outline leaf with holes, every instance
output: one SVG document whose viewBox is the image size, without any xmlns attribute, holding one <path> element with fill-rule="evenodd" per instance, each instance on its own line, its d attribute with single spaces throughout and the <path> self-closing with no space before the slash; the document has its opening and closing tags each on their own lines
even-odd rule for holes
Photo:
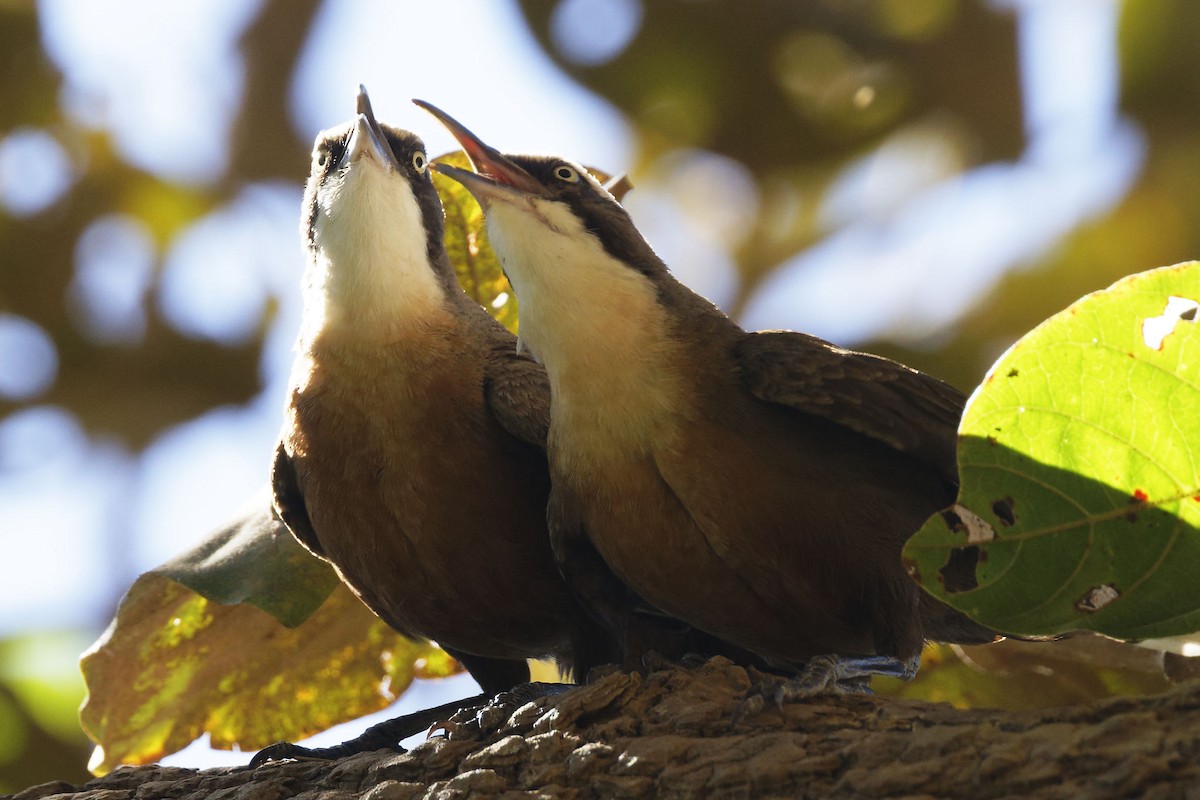
<svg viewBox="0 0 1200 800">
<path fill-rule="evenodd" d="M 960 426 L 959 459 L 961 487 L 957 505 L 927 521 L 905 548 L 905 559 L 925 589 L 985 624 L 1009 633 L 1044 634 L 1083 628 L 1125 639 L 1169 637 L 1200 631 L 1200 583 L 1195 574 L 1200 561 L 1200 323 L 1196 322 L 1200 287 L 1200 264 L 1193 262 L 1134 275 L 1076 302 L 1021 339 L 997 362 L 971 398 Z"/>
</svg>

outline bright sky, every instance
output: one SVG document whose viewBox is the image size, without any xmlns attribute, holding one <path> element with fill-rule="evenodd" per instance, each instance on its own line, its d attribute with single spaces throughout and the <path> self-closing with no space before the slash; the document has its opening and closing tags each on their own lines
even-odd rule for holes
<svg viewBox="0 0 1200 800">
<path fill-rule="evenodd" d="M 222 408 L 167 432 L 141 456 L 89 436 L 63 411 L 38 407 L 0 422 L 0 535 L 10 556 L 0 567 L 0 635 L 46 627 L 100 626 L 113 598 L 138 574 L 190 546 L 230 516 L 265 479 L 297 323 L 301 258 L 296 230 L 303 174 L 289 186 L 252 186 L 229 207 L 196 224 L 169 253 L 158 303 L 178 328 L 198 336 L 233 342 L 249 334 L 269 297 L 283 303 L 263 360 L 264 392 L 245 408 Z M 747 306 L 746 327 L 797 327 L 847 345 L 883 330 L 917 337 L 947 325 L 966 303 L 988 291 L 1003 271 L 1040 253 L 1075 225 L 1113 205 L 1129 187 L 1141 163 L 1141 134 L 1116 116 L 1115 5 L 1097 0 L 1009 0 L 1021 16 L 1021 54 L 1030 146 L 1017 162 L 979 168 L 949 181 L 923 181 L 939 167 L 902 161 L 886 148 L 848 173 L 824 209 L 832 227 L 842 227 L 849 209 L 874 209 L 780 270 Z M 620 113 L 564 78 L 534 45 L 511 2 L 468 0 L 420 5 L 379 0 L 326 1 L 291 92 L 297 127 L 306 138 L 351 116 L 355 88 L 364 82 L 380 119 L 421 132 L 432 155 L 455 148 L 450 138 L 408 99 L 427 98 L 460 118 L 502 149 L 557 152 L 618 171 L 631 161 L 631 139 Z M 242 85 L 235 41 L 256 7 L 244 0 L 112 1 L 40 0 L 47 50 L 66 75 L 62 104 L 81 119 L 112 132 L 124 157 L 165 177 L 198 182 L 220 171 L 229 148 L 228 125 Z M 652 243 L 684 281 L 721 304 L 732 298 L 736 279 L 720 237 L 754 207 L 754 186 L 740 166 L 710 154 L 685 153 L 628 199 L 630 210 Z M 100 220 L 81 243 L 73 297 L 94 330 L 115 338 L 137 336 L 150 266 L 147 234 L 124 220 Z M 65 189 L 62 151 L 40 131 L 18 131 L 0 142 L 0 201 L 15 213 L 33 213 Z M 582 59 L 601 60 L 618 51 L 638 27 L 639 0 L 566 0 L 554 22 L 560 47 Z M 19 318 L 0 314 L 0 392 L 20 397 L 54 378 L 45 335 Z M 686 201 L 715 187 L 743 196 L 742 211 L 694 207 Z M 49 164 L 51 168 L 22 182 L 3 180 L 14 160 Z M 192 750 L 174 763 L 212 763 Z M 918 187 L 897 206 L 894 186 Z M 944 290 L 935 303 L 925 299 L 931 282 Z M 469 58 L 446 58 L 449 42 Z"/>
</svg>

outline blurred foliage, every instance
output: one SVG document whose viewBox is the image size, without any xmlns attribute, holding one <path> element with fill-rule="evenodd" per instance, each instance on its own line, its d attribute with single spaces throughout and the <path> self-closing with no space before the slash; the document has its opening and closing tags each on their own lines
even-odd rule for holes
<svg viewBox="0 0 1200 800">
<path fill-rule="evenodd" d="M 270 148 L 233 149 L 229 172 L 205 186 L 174 185 L 127 164 L 117 156 L 108 137 L 65 114 L 58 102 L 61 79 L 45 52 L 33 2 L 0 3 L 0 139 L 18 128 L 48 132 L 67 153 L 72 171 L 69 188 L 57 202 L 35 214 L 0 213 L 0 311 L 30 319 L 50 335 L 57 352 L 57 373 L 53 385 L 41 395 L 16 400 L 0 396 L 0 418 L 31 404 L 58 404 L 74 414 L 91 433 L 113 438 L 138 449 L 172 426 L 220 405 L 245 401 L 258 390 L 260 338 L 233 346 L 198 340 L 174 330 L 150 300 L 156 296 L 157 274 L 143 293 L 146 329 L 136 342 L 109 342 L 90 334 L 71 299 L 79 238 L 98 220 L 115 217 L 134 221 L 153 240 L 158 270 L 169 247 L 188 226 L 237 195 L 249 179 L 274 178 L 297 184 L 305 172 L 309 144 L 296 138 L 286 108 L 286 88 L 318 1 L 266 3 L 243 40 L 246 92 L 237 130 L 269 132 Z M 78 725 L 77 710 L 84 693 L 73 654 L 61 653 L 59 662 L 69 670 L 68 676 L 40 692 L 22 691 L 6 677 L 0 681 L 0 792 L 55 778 L 83 781 L 89 744 Z M 24 640 L 0 642 L 6 657 Z M 69 734 L 62 733 L 62 717 L 71 719 Z"/>
<path fill-rule="evenodd" d="M 620 108 L 636 127 L 643 171 L 675 148 L 703 148 L 745 164 L 758 184 L 761 206 L 757 218 L 733 245 L 743 280 L 736 309 L 767 271 L 828 233 L 814 216 L 818 200 L 849 162 L 915 125 L 933 124 L 947 139 L 963 139 L 973 164 L 1015 157 L 1024 146 L 1013 17 L 975 2 L 944 0 L 816 0 L 804 3 L 764 0 L 748 5 L 731 2 L 673 0 L 641 5 L 643 17 L 636 35 L 618 57 L 600 64 L 574 63 L 555 42 L 557 0 L 520 0 L 520 5 L 539 43 L 563 70 Z"/>
<path fill-rule="evenodd" d="M 816 0 L 806 3 L 766 0 L 750 6 L 728 2 L 674 0 L 642 6 L 642 23 L 631 43 L 614 59 L 598 64 L 580 64 L 563 55 L 551 32 L 558 3 L 553 0 L 520 0 L 521 7 L 539 43 L 565 71 L 624 110 L 638 127 L 648 158 L 677 147 L 699 147 L 728 155 L 749 167 L 759 178 L 810 164 L 823 168 L 868 149 L 904 123 L 932 114 L 951 114 L 976 132 L 981 160 L 1015 157 L 1023 145 L 1013 18 L 974 2 L 963 3 L 940 0 Z"/>
<path fill-rule="evenodd" d="M 68 150 L 75 172 L 70 190 L 62 200 L 43 212 L 25 219 L 0 214 L 0 252 L 4 252 L 4 269 L 0 273 L 0 309 L 28 317 L 50 333 L 58 351 L 58 375 L 53 387 L 36 401 L 65 406 L 91 431 L 112 435 L 134 447 L 142 446 L 166 429 L 219 405 L 244 402 L 257 391 L 261 337 L 236 346 L 202 341 L 174 331 L 153 303 L 145 303 L 148 326 L 136 344 L 106 342 L 90 337 L 65 296 L 74 276 L 77 241 L 92 223 L 110 214 L 124 215 L 145 226 L 155 242 L 159 267 L 169 246 L 188 226 L 232 199 L 251 180 L 277 179 L 296 184 L 307 168 L 309 144 L 296 136 L 286 106 L 288 83 L 319 1 L 266 3 L 241 42 L 246 66 L 244 102 L 234 130 L 273 143 L 270 148 L 231 148 L 229 171 L 209 186 L 171 185 L 120 160 L 106 134 L 86 128 L 64 114 L 56 103 L 60 79 L 42 51 L 33 4 L 0 4 L 7 80 L 0 82 L 0 130 L 32 125 L 47 130 Z M 16 406 L 0 397 L 0 417 Z M 155 297 L 157 278 L 147 287 L 145 298 Z"/>
<path fill-rule="evenodd" d="M 906 545 L 905 556 L 921 584 L 934 595 L 990 627 L 1015 634 L 1054 634 L 1072 630 L 1091 630 L 1126 640 L 1185 636 L 1200 631 L 1200 588 L 1191 569 L 1200 559 L 1200 332 L 1196 322 L 1200 283 L 1200 261 L 1138 273 L 1079 300 L 1023 337 L 997 362 L 971 398 L 959 428 L 958 458 L 961 486 L 956 506 L 931 517 Z"/>
<path fill-rule="evenodd" d="M 85 766 L 90 745 L 79 726 L 77 712 L 84 691 L 82 681 L 75 664 L 75 656 L 85 642 L 78 634 L 59 631 L 52 631 L 0 641 L 0 793 L 15 792 L 27 786 L 54 778 L 70 782 L 82 782 L 89 777 Z"/>
<path fill-rule="evenodd" d="M 614 103 L 634 123 L 639 163 L 604 167 L 633 170 L 648 181 L 676 147 L 704 148 L 744 164 L 756 183 L 761 205 L 750 227 L 728 242 L 742 276 L 739 305 L 772 268 L 833 232 L 816 212 L 829 189 L 853 161 L 917 130 L 936 143 L 956 171 L 1016 156 L 1024 147 L 1013 17 L 993 4 L 947 0 L 761 0 L 752 4 L 723 0 L 642 2 L 640 30 L 624 51 L 603 63 L 585 65 L 568 60 L 553 39 L 557 0 L 519 0 L 530 30 L 552 59 L 579 83 Z M 22 127 L 43 131 L 59 142 L 71 161 L 71 185 L 56 203 L 32 215 L 0 214 L 0 312 L 27 317 L 47 332 L 57 351 L 57 378 L 45 393 L 17 400 L 0 398 L 0 418 L 35 403 L 58 404 L 76 416 L 89 432 L 140 449 L 167 429 L 216 406 L 244 402 L 257 391 L 264 324 L 247 340 L 230 345 L 196 339 L 173 329 L 156 305 L 163 256 L 184 231 L 212 210 L 221 209 L 252 181 L 279 181 L 298 187 L 305 174 L 310 144 L 296 135 L 286 107 L 297 62 L 313 25 L 320 0 L 264 0 L 240 42 L 245 87 L 229 141 L 271 141 L 271 147 L 230 147 L 228 169 L 202 185 L 174 185 L 122 161 L 107 135 L 68 115 L 59 104 L 60 77 L 43 49 L 33 2 L 0 2 L 0 138 Z M 1008 275 L 950 332 L 918 349 L 883 341 L 860 344 L 971 388 L 1005 347 L 1056 310 L 1136 269 L 1187 260 L 1200 250 L 1200 116 L 1195 114 L 1200 85 L 1189 45 L 1200 24 L 1200 5 L 1187 0 L 1124 0 L 1121 24 L 1122 111 L 1142 129 L 1148 145 L 1147 162 L 1135 188 L 1105 217 L 1080 227 L 1045 256 Z M 142 297 L 146 329 L 137 341 L 108 342 L 89 332 L 71 299 L 79 239 L 97 221 L 114 216 L 136 222 L 155 243 L 156 271 Z M 76 774 L 75 763 L 19 697 L 0 690 L 0 742 L 25 736 L 23 756 L 0 763 L 0 785 L 19 785 Z M 938 674 L 962 676 L 964 667 L 926 671 L 909 689 L 939 697 Z M 458 242 L 467 253 L 480 242 Z"/>
<path fill-rule="evenodd" d="M 872 688 L 886 696 L 949 703 L 959 708 L 991 707 L 1015 711 L 1056 707 L 1092 702 L 1115 696 L 1141 696 L 1165 691 L 1170 685 L 1164 674 L 1161 654 L 1098 636 L 1086 634 L 1052 642 L 1026 642 L 1011 640 L 985 646 L 928 645 L 922 655 L 922 669 L 912 681 L 884 678 L 873 679 Z"/>
<path fill-rule="evenodd" d="M 1119 62 L 1121 73 L 1121 111 L 1136 123 L 1148 140 L 1147 161 L 1134 187 L 1108 215 L 1085 224 L 1038 261 L 1008 275 L 979 306 L 968 313 L 952 334 L 927 348 L 903 348 L 887 342 L 867 343 L 861 347 L 926 369 L 965 389 L 977 384 L 982 373 L 1007 346 L 1053 312 L 1140 269 L 1192 260 L 1200 251 L 1200 129 L 1200 78 L 1188 50 L 1196 31 L 1200 30 L 1200 5 L 1186 0 L 1123 0 L 1119 34 Z"/>
</svg>

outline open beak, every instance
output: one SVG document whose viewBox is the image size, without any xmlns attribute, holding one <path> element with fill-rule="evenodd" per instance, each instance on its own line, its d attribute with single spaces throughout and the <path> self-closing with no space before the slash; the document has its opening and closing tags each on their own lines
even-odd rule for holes
<svg viewBox="0 0 1200 800">
<path fill-rule="evenodd" d="M 356 119 L 351 138 L 347 146 L 347 163 L 354 163 L 364 156 L 376 159 L 381 165 L 398 172 L 399 166 L 383 132 L 375 118 L 365 86 L 360 84 L 356 100 Z"/>
<path fill-rule="evenodd" d="M 460 182 L 482 201 L 481 192 L 496 194 L 495 190 L 502 187 L 522 193 L 545 195 L 545 187 L 521 167 L 514 163 L 498 151 L 485 143 L 469 130 L 443 111 L 429 103 L 414 99 L 414 103 L 430 113 L 447 128 L 461 145 L 476 170 L 476 174 L 442 164 L 432 164 L 438 171 Z"/>
</svg>

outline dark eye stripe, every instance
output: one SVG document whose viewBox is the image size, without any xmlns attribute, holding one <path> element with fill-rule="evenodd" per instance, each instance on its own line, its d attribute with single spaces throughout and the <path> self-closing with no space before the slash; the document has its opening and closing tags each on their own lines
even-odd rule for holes
<svg viewBox="0 0 1200 800">
<path fill-rule="evenodd" d="M 330 155 L 328 167 L 332 169 L 337 168 L 340 164 L 345 154 L 350 136 L 349 131 L 346 135 L 331 142 L 329 148 Z"/>
</svg>

